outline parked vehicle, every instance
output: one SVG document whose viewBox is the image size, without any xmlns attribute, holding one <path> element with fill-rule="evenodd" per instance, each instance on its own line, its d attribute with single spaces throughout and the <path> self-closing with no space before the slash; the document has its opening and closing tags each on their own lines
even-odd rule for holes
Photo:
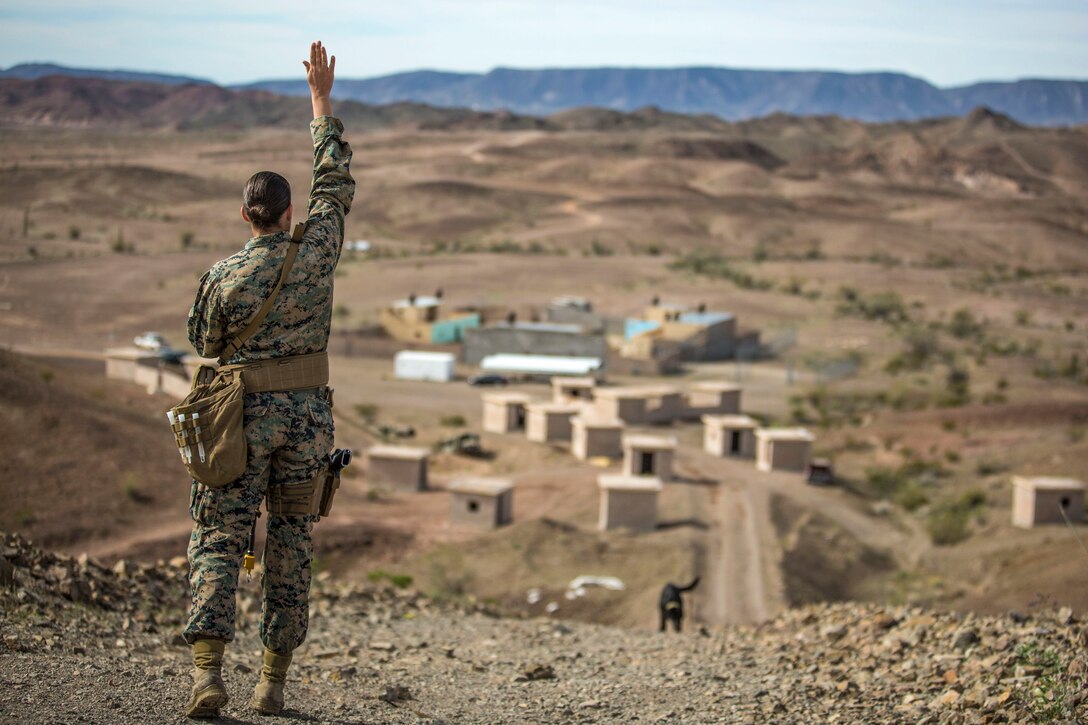
<svg viewBox="0 0 1088 725">
<path fill-rule="evenodd" d="M 509 379 L 503 375 L 495 374 L 482 374 L 469 377 L 467 381 L 469 385 L 476 386 L 504 386 L 509 384 Z"/>
<path fill-rule="evenodd" d="M 834 484 L 835 480 L 831 462 L 826 459 L 812 459 L 806 467 L 805 474 L 805 479 L 809 484 L 824 485 L 829 485 Z"/>
<path fill-rule="evenodd" d="M 169 346 L 164 337 L 159 332 L 146 332 L 133 338 L 133 344 L 139 348 L 154 351 L 169 349 Z"/>
</svg>

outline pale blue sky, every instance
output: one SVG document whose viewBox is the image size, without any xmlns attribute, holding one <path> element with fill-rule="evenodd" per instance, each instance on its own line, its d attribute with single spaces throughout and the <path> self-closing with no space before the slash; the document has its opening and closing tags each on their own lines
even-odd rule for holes
<svg viewBox="0 0 1088 725">
<path fill-rule="evenodd" d="M 1088 3 L 1083 0 L 919 0 L 895 3 L 890 0 L 805 2 L 801 0 L 569 0 L 397 0 L 390 2 L 331 0 L 311 3 L 283 0 L 165 3 L 143 0 L 42 0 L 35 2 L 0 0 L 0 67 L 28 61 L 50 61 L 73 66 L 157 71 L 197 76 L 224 83 L 299 76 L 309 40 L 322 38 L 338 57 L 338 76 L 365 77 L 421 68 L 481 72 L 500 65 L 524 68 L 602 66 L 668 67 L 698 65 L 777 69 L 896 70 L 919 76 L 941 86 L 1030 77 L 1088 78 Z"/>
</svg>

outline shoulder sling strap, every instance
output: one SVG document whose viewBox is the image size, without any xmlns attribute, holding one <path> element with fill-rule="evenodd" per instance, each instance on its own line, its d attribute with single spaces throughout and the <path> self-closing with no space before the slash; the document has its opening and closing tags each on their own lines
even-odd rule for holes
<svg viewBox="0 0 1088 725">
<path fill-rule="evenodd" d="M 306 225 L 305 221 L 296 224 L 291 237 L 288 250 L 277 283 L 255 316 L 242 331 L 228 340 L 220 356 L 219 361 L 221 365 L 225 364 L 259 328 L 270 311 L 280 290 L 285 282 L 293 266 Z"/>
</svg>

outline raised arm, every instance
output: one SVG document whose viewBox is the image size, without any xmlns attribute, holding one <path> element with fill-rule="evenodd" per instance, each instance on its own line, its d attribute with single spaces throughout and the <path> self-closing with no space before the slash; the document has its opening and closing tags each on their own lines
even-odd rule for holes
<svg viewBox="0 0 1088 725">
<path fill-rule="evenodd" d="M 334 81 L 336 56 L 328 57 L 326 48 L 322 44 L 320 40 L 311 44 L 310 61 L 302 60 L 307 72 L 307 81 L 310 89 L 314 119 L 333 115 L 330 97 Z"/>
<path fill-rule="evenodd" d="M 342 139 L 343 127 L 339 119 L 333 117 L 330 96 L 334 80 L 335 56 L 329 57 L 321 41 L 311 44 L 310 61 L 303 61 L 307 71 L 307 80 L 310 87 L 314 119 L 310 124 L 314 147 L 314 167 L 313 180 L 308 207 L 309 218 L 332 213 L 339 217 L 340 243 L 343 235 L 343 217 L 348 213 L 354 196 L 355 184 L 349 170 L 352 152 L 349 144 Z"/>
</svg>

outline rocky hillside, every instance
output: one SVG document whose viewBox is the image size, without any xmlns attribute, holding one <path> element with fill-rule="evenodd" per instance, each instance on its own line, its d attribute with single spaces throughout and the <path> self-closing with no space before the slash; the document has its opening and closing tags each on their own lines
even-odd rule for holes
<svg viewBox="0 0 1088 725">
<path fill-rule="evenodd" d="M 1086 628 L 1070 610 L 1013 612 L 1001 617 L 974 617 L 903 608 L 838 604 L 799 608 L 757 628 L 702 629 L 677 635 L 530 619 L 508 619 L 479 606 L 434 602 L 416 593 L 370 586 L 343 586 L 319 576 L 312 602 L 310 638 L 297 656 L 288 687 L 289 717 L 320 722 L 489 722 L 907 722 L 930 723 L 1083 722 L 1088 715 Z M 188 683 L 188 651 L 178 637 L 185 595 L 185 559 L 139 567 L 122 561 L 107 569 L 84 557 L 74 559 L 43 552 L 17 536 L 6 535 L 0 559 L 0 719 L 15 722 L 178 722 Z M 240 722 L 257 721 L 244 707 L 258 664 L 256 581 L 245 584 L 240 597 L 240 633 L 229 649 L 225 675 L 233 699 L 224 714 Z"/>
</svg>

